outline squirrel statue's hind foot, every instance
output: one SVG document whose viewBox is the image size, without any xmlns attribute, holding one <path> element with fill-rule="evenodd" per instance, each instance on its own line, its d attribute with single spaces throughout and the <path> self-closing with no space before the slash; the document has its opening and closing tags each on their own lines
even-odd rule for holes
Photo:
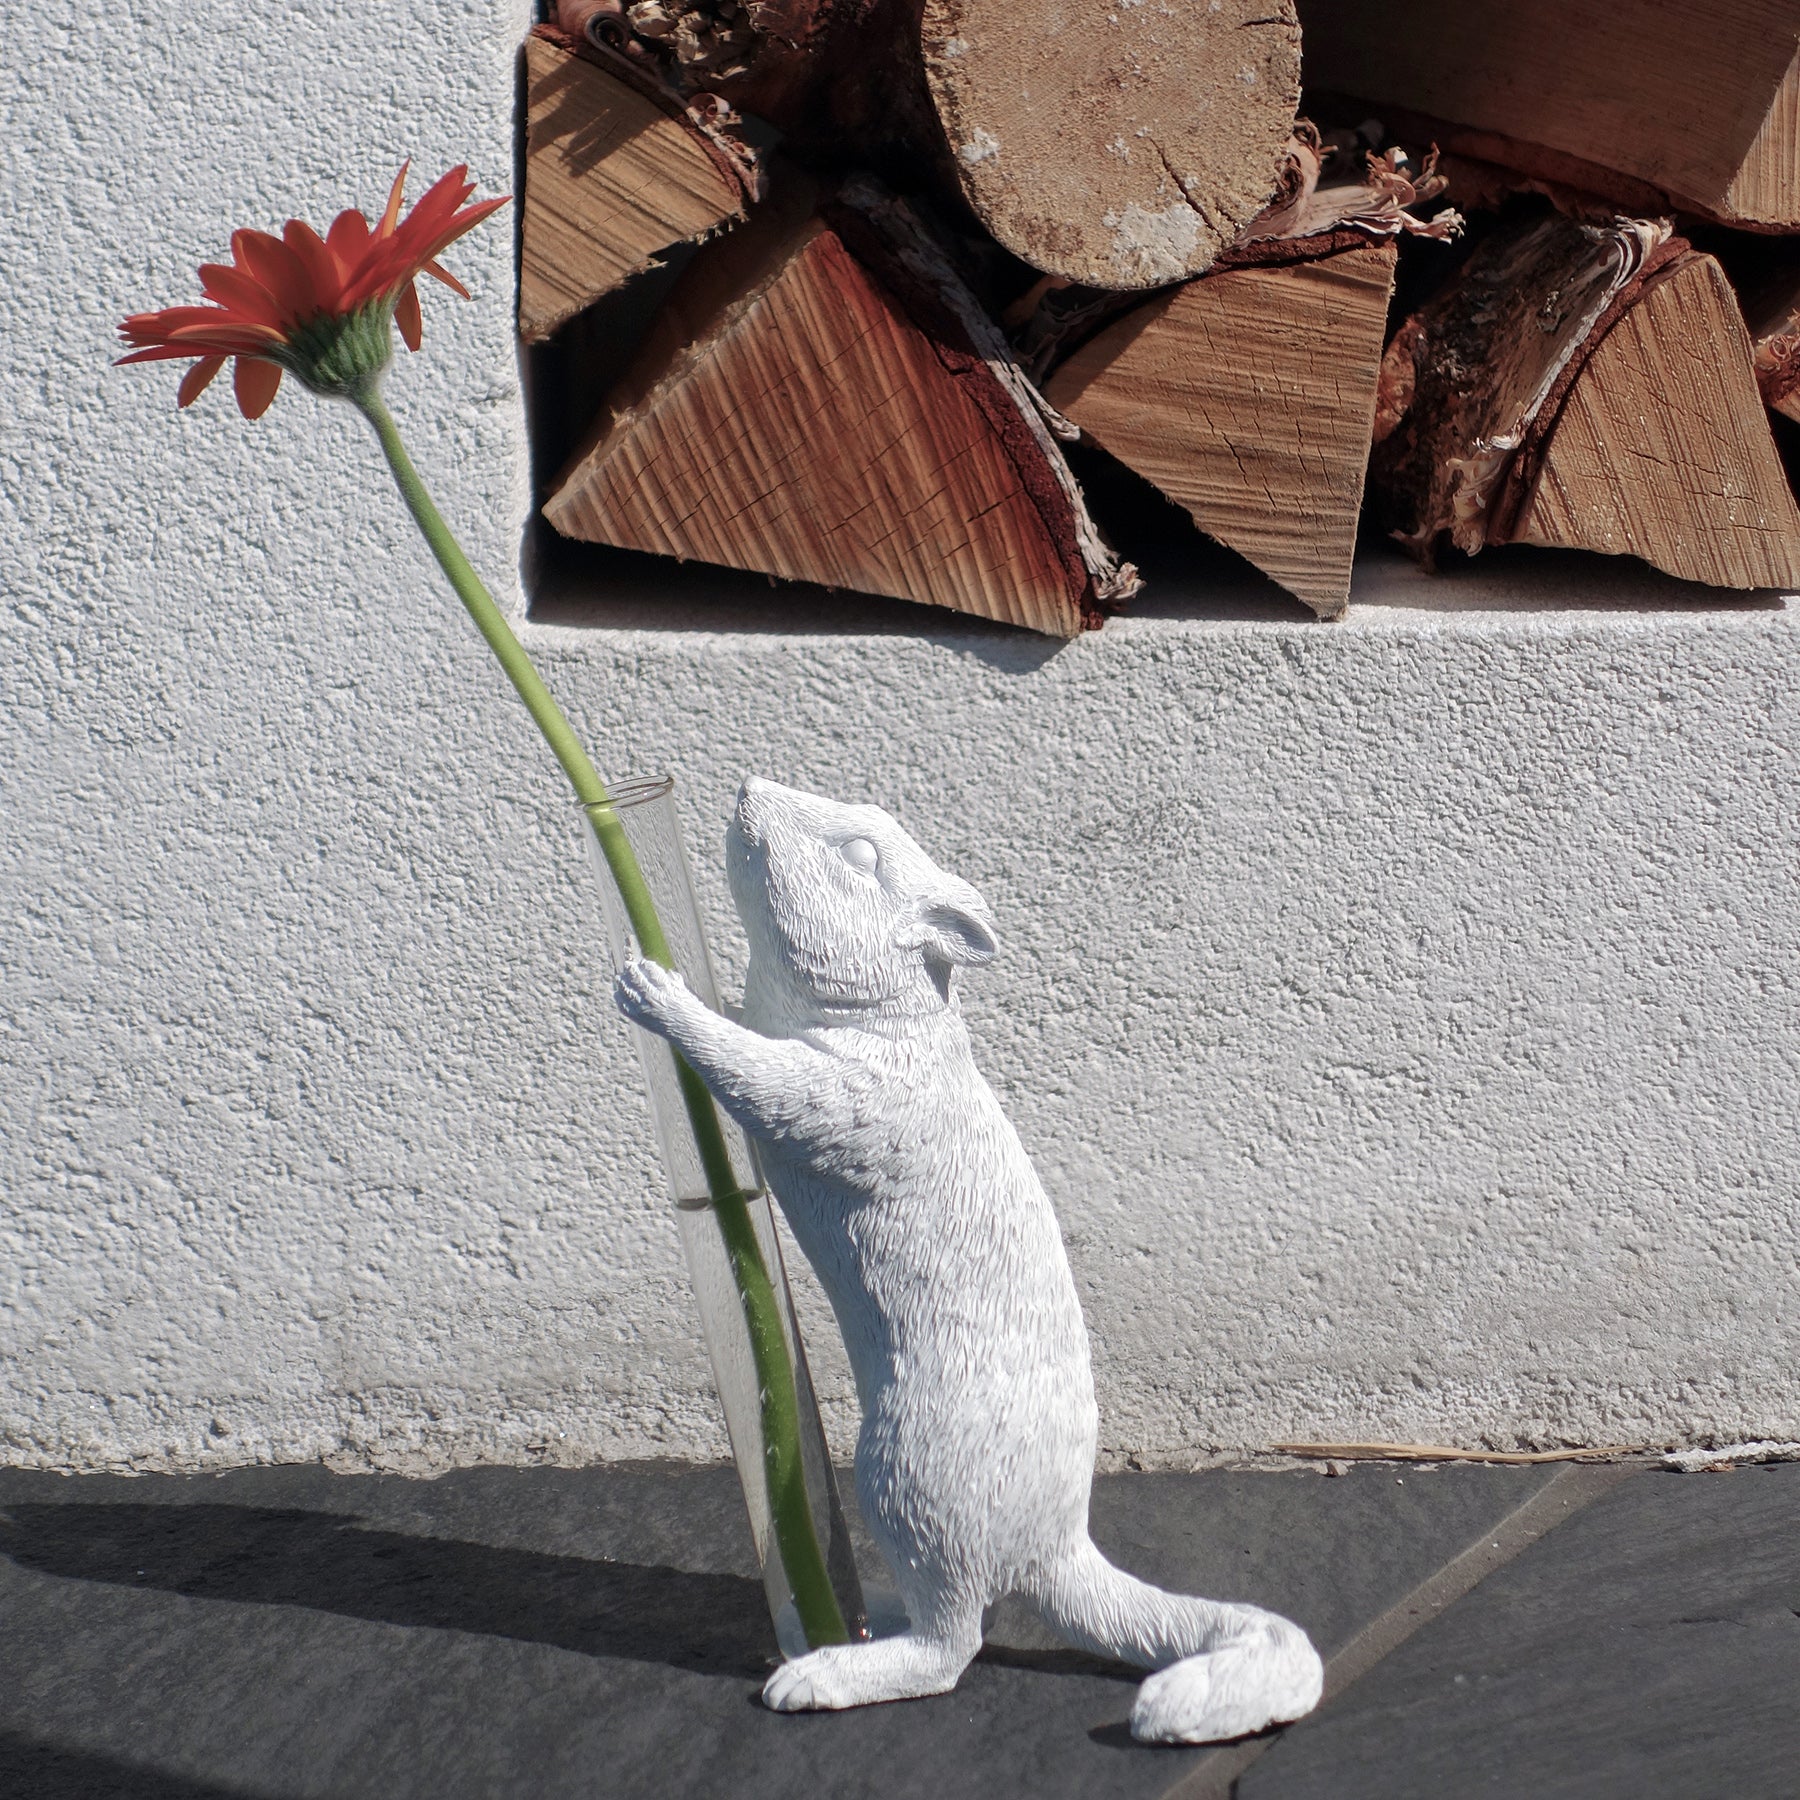
<svg viewBox="0 0 1800 1800">
<path fill-rule="evenodd" d="M 1319 1656 L 1303 1633 L 1292 1626 L 1264 1641 L 1239 1642 L 1206 1654 L 1185 1658 L 1148 1677 L 1139 1688 L 1130 1721 L 1132 1736 L 1143 1743 L 1203 1744 L 1239 1738 L 1305 1716 L 1320 1702 L 1324 1672 Z"/>
</svg>

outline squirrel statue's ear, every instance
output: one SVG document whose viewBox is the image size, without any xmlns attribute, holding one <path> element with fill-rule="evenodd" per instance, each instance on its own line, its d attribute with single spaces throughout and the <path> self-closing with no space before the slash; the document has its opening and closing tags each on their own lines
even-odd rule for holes
<svg viewBox="0 0 1800 1800">
<path fill-rule="evenodd" d="M 945 875 L 935 887 L 919 899 L 916 930 L 912 940 L 929 958 L 956 966 L 973 966 L 991 961 L 999 952 L 998 936 L 985 900 L 969 883 Z"/>
</svg>

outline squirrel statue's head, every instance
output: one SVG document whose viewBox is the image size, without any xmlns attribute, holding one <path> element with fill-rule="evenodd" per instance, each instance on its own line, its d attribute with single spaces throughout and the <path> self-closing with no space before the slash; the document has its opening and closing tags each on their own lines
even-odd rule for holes
<svg viewBox="0 0 1800 1800">
<path fill-rule="evenodd" d="M 999 950 L 988 907 L 972 885 L 940 869 L 890 815 L 876 806 L 842 804 L 750 776 L 743 783 L 726 843 L 731 891 L 751 945 L 753 980 L 776 984 L 789 1006 L 858 1009 L 947 1003 L 951 968 L 988 962 Z"/>
</svg>

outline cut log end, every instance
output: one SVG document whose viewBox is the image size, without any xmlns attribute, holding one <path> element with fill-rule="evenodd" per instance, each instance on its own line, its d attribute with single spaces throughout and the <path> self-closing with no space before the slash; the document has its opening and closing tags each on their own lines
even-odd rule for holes
<svg viewBox="0 0 1800 1800">
<path fill-rule="evenodd" d="M 1321 259 L 1217 271 L 1141 306 L 1102 330 L 1060 365 L 1047 384 L 1047 397 L 1102 447 L 1186 509 L 1204 532 L 1238 552 L 1324 618 L 1340 614 L 1347 602 L 1396 253 L 1386 245 L 1348 248 Z"/>
<path fill-rule="evenodd" d="M 1800 54 L 1796 54 L 1772 99 L 1763 122 L 1716 209 L 1725 221 L 1767 230 L 1800 230 Z"/>
<path fill-rule="evenodd" d="M 926 0 L 922 35 L 926 77 L 963 193 L 984 225 L 1005 248 L 1042 271 L 1095 286 L 1132 290 L 1164 285 L 1203 271 L 1260 211 L 1275 188 L 1298 104 L 1299 31 L 1291 0 L 1221 0 L 1210 7 L 1143 5 L 1073 9 L 1049 0 Z"/>
<path fill-rule="evenodd" d="M 540 341 L 572 316 L 655 264 L 663 250 L 699 239 L 744 218 L 746 192 L 701 133 L 672 102 L 659 102 L 570 48 L 536 33 L 526 41 L 527 116 L 526 179 L 522 206 L 519 329 L 526 341 Z"/>
<path fill-rule="evenodd" d="M 1095 621 L 1096 570 L 1082 553 L 1073 484 L 1038 420 L 1036 432 L 985 361 L 916 322 L 901 296 L 876 276 L 815 210 L 776 208 L 702 253 L 684 277 L 593 441 L 576 457 L 543 510 L 564 535 L 835 587 L 939 605 L 1065 637 Z"/>
</svg>

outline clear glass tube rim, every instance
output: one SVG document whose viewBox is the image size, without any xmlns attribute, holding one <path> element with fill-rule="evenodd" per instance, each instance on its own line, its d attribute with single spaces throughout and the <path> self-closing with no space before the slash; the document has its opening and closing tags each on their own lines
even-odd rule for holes
<svg viewBox="0 0 1800 1800">
<path fill-rule="evenodd" d="M 603 802 L 576 801 L 576 805 L 591 818 L 596 814 L 624 812 L 665 798 L 673 792 L 677 781 L 673 773 L 658 775 L 628 776 L 608 784 L 608 799 Z"/>
</svg>

